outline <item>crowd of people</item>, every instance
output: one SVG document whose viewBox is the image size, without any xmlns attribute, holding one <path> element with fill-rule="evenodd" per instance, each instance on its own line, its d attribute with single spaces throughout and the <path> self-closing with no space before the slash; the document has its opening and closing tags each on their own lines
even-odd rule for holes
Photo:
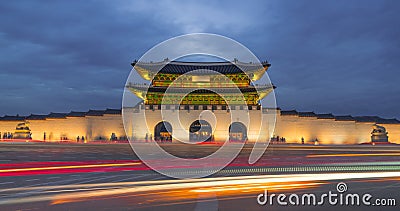
<svg viewBox="0 0 400 211">
<path fill-rule="evenodd" d="M 286 139 L 285 137 L 275 136 L 272 138 L 270 143 L 273 144 L 284 144 L 286 143 Z M 314 141 L 311 142 L 315 145 L 319 145 L 319 141 L 317 137 Z M 305 141 L 304 137 L 302 137 L 300 138 L 301 144 L 305 144 Z"/>
<path fill-rule="evenodd" d="M 159 136 L 157 137 L 158 136 L 154 137 L 154 141 L 161 142 L 172 142 L 172 137 L 170 136 Z M 153 141 L 153 138 L 152 134 L 150 134 L 146 133 L 145 137 L 145 141 L 147 142 L 149 141 Z"/>
<path fill-rule="evenodd" d="M 286 142 L 286 138 L 284 137 L 277 136 L 272 138 L 271 137 L 271 142 L 269 143 L 274 144 L 285 144 Z"/>
<path fill-rule="evenodd" d="M 0 131 L 0 137 L 2 137 L 2 139 L 12 139 L 13 138 L 13 134 L 9 132 L 7 132 L 1 133 Z"/>
</svg>

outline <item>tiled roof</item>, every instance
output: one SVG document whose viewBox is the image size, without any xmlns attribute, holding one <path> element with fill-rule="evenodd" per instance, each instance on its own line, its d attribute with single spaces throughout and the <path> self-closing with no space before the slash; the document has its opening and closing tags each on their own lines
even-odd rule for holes
<svg viewBox="0 0 400 211">
<path fill-rule="evenodd" d="M 69 117 L 84 117 L 86 114 L 86 112 L 82 112 L 72 111 L 66 115 Z"/>
<path fill-rule="evenodd" d="M 189 65 L 171 64 L 172 63 L 165 65 L 160 71 L 160 73 L 165 73 L 182 74 L 195 70 L 199 70 L 200 73 L 201 71 L 202 70 L 210 70 L 215 71 L 221 73 L 239 73 L 244 72 L 237 66 L 232 64 L 216 65 Z"/>
<path fill-rule="evenodd" d="M 101 116 L 105 114 L 120 115 L 122 114 L 121 109 L 107 109 L 105 110 L 90 110 L 86 112 L 82 112 L 72 111 L 68 113 L 56 113 L 52 112 L 46 115 L 44 115 L 32 114 L 28 116 L 20 116 L 18 115 L 14 116 L 6 115 L 2 117 L 0 117 L 0 121 L 14 121 L 35 120 L 44 120 L 50 118 L 58 118 L 75 117 L 96 116 Z"/>
<path fill-rule="evenodd" d="M 280 115 L 296 115 L 297 117 L 298 113 L 296 110 L 290 110 L 286 111 L 282 110 L 280 113 L 282 114 Z"/>
<path fill-rule="evenodd" d="M 396 119 L 386 119 L 376 116 L 357 116 L 353 118 L 358 122 L 372 122 L 380 124 L 396 124 L 400 123 L 400 121 Z"/>
<path fill-rule="evenodd" d="M 368 122 L 380 124 L 400 124 L 400 121 L 396 119 L 386 119 L 376 116 L 355 116 L 355 117 L 348 115 L 336 116 L 330 113 L 322 114 L 316 114 L 313 112 L 299 112 L 295 110 L 281 110 L 280 112 L 282 116 L 289 116 L 310 117 L 316 117 L 319 119 L 333 119 L 337 121 L 349 121 L 364 122 Z"/>
<path fill-rule="evenodd" d="M 48 115 L 42 115 L 32 114 L 28 116 L 25 118 L 28 120 L 45 120 L 47 116 Z"/>
<path fill-rule="evenodd" d="M 121 114 L 122 113 L 121 109 L 109 109 L 107 108 L 104 113 L 105 114 Z"/>
<path fill-rule="evenodd" d="M 170 61 L 172 62 L 167 61 L 161 62 L 150 63 L 138 62 L 134 62 L 130 65 L 134 66 L 136 65 L 142 68 L 155 72 L 163 73 L 182 74 L 195 70 L 210 70 L 225 74 L 230 73 L 238 73 L 250 71 L 259 69 L 262 67 L 267 67 L 271 66 L 267 61 L 260 63 L 262 64 L 256 63 L 244 63 L 236 61 L 237 62 L 184 62 Z"/>
<path fill-rule="evenodd" d="M 357 116 L 353 118 L 358 122 L 375 122 L 380 118 L 376 116 Z"/>
<path fill-rule="evenodd" d="M 355 120 L 352 116 L 348 115 L 344 115 L 346 116 L 335 116 L 335 120 L 338 121 L 355 121 Z"/>
<path fill-rule="evenodd" d="M 335 118 L 334 115 L 330 114 L 332 113 L 328 113 L 326 114 L 316 114 L 317 118 L 320 119 L 334 119 Z"/>
<path fill-rule="evenodd" d="M 298 112 L 299 117 L 316 117 L 316 114 L 313 112 Z"/>
<path fill-rule="evenodd" d="M 104 115 L 104 112 L 106 111 L 102 110 L 88 110 L 90 111 L 86 112 L 86 116 L 100 116 Z"/>
<path fill-rule="evenodd" d="M 237 93 L 239 89 L 242 93 L 262 91 L 277 88 L 273 85 L 268 85 L 253 87 L 243 87 L 233 88 L 229 87 L 225 88 L 219 88 L 215 87 L 211 89 L 199 89 L 192 91 L 192 88 L 176 88 L 160 87 L 143 87 L 139 85 L 134 85 L 130 87 L 136 88 L 143 91 L 152 92 L 165 93 L 168 88 L 169 92 L 177 93 L 187 93 L 189 89 L 192 93 L 215 93 L 213 92 L 222 93 Z"/>
<path fill-rule="evenodd" d="M 122 113 L 121 109 L 108 109 L 108 108 L 105 110 L 90 110 L 84 115 L 89 116 L 101 116 L 105 114 L 120 114 Z"/>
<path fill-rule="evenodd" d="M 52 112 L 45 117 L 47 118 L 66 118 L 67 114 L 65 113 L 54 113 Z"/>
<path fill-rule="evenodd" d="M 341 116 L 336 116 L 330 113 L 324 114 L 316 114 L 313 112 L 298 112 L 295 110 L 281 110 L 280 113 L 283 116 L 287 116 L 289 115 L 303 117 L 316 117 L 319 119 L 333 119 L 337 121 L 349 121 L 364 122 L 368 122 L 380 124 L 400 124 L 400 121 L 396 119 L 386 119 L 376 116 L 356 116 L 354 117 L 349 115 Z M 107 109 L 105 110 L 90 110 L 86 112 L 82 112 L 72 111 L 69 113 L 50 113 L 47 115 L 42 115 L 32 114 L 28 116 L 18 116 L 20 115 L 12 116 L 7 115 L 0 117 L 0 121 L 12 121 L 35 120 L 44 120 L 47 118 L 60 118 L 73 117 L 96 116 L 101 116 L 105 114 L 121 115 L 121 109 Z"/>
<path fill-rule="evenodd" d="M 0 117 L 0 120 L 9 121 L 20 121 L 25 120 L 26 117 L 24 116 L 18 116 L 20 115 L 13 116 L 5 115 L 4 117 Z"/>
<path fill-rule="evenodd" d="M 378 124 L 400 124 L 400 121 L 396 119 L 381 119 L 376 122 Z"/>
</svg>

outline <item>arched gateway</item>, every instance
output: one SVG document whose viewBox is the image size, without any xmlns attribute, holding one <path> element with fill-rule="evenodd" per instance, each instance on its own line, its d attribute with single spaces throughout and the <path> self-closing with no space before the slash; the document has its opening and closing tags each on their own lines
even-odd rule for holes
<svg viewBox="0 0 400 211">
<path fill-rule="evenodd" d="M 205 120 L 196 120 L 190 125 L 189 132 L 189 140 L 193 142 L 208 142 L 212 141 L 212 128 L 210 124 L 210 123 Z"/>
<path fill-rule="evenodd" d="M 247 139 L 247 129 L 245 125 L 243 123 L 239 122 L 233 122 L 229 127 L 229 140 L 234 141 L 246 141 Z"/>
<path fill-rule="evenodd" d="M 154 129 L 154 140 L 157 141 L 167 141 L 171 142 L 172 140 L 172 127 L 170 123 L 165 121 L 162 121 L 157 124 Z"/>
</svg>

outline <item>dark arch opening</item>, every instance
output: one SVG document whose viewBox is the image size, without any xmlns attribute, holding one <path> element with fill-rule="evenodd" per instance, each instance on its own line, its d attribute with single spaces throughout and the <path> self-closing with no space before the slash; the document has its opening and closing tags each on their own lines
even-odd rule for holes
<svg viewBox="0 0 400 211">
<path fill-rule="evenodd" d="M 243 123 L 239 122 L 233 122 L 229 127 L 229 140 L 234 141 L 246 141 L 247 139 L 247 129 L 245 125 Z"/>
<path fill-rule="evenodd" d="M 205 120 L 196 120 L 190 125 L 189 132 L 189 140 L 193 142 L 209 142 L 213 141 L 212 132 L 212 128 L 210 124 L 210 123 Z"/>
<path fill-rule="evenodd" d="M 172 142 L 172 127 L 170 123 L 165 121 L 162 121 L 157 124 L 154 129 L 154 140 L 157 141 L 163 141 Z"/>
</svg>

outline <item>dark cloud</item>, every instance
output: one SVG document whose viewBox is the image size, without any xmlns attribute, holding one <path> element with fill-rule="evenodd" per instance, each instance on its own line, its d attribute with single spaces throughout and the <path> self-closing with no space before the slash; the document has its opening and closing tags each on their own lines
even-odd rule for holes
<svg viewBox="0 0 400 211">
<path fill-rule="evenodd" d="M 154 45 L 168 38 L 190 32 L 208 32 L 224 35 L 243 43 L 262 60 L 267 59 L 272 63 L 269 75 L 276 86 L 278 105 L 284 109 L 313 110 L 319 112 L 332 112 L 337 114 L 376 115 L 399 118 L 400 96 L 399 78 L 400 28 L 399 16 L 400 2 L 394 1 L 280 1 L 255 1 L 249 2 L 235 1 L 217 2 L 213 1 L 200 3 L 193 1 L 178 2 L 172 1 L 153 2 L 143 1 L 84 1 L 80 2 L 54 1 L 5 1 L 0 6 L 0 88 L 2 92 L 0 103 L 0 114 L 64 112 L 71 110 L 86 110 L 90 108 L 121 107 L 123 86 L 131 68 L 129 62 L 138 58 Z"/>
</svg>

